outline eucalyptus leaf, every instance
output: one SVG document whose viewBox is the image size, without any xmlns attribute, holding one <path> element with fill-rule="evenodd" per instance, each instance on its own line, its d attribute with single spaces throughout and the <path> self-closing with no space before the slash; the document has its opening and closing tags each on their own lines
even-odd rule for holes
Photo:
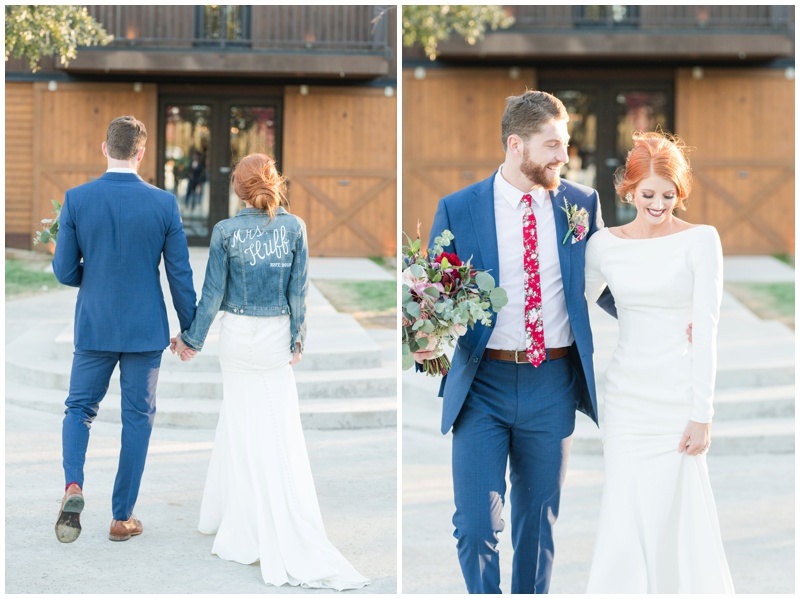
<svg viewBox="0 0 800 599">
<path fill-rule="evenodd" d="M 428 343 L 428 338 L 422 338 L 416 339 L 417 344 L 420 349 L 424 349 L 427 347 Z"/>
<path fill-rule="evenodd" d="M 409 353 L 402 356 L 402 370 L 408 370 L 414 367 L 415 361 L 413 356 Z"/>
<path fill-rule="evenodd" d="M 495 288 L 495 282 L 492 276 L 485 272 L 478 272 L 475 277 L 476 283 L 481 290 L 486 291 L 490 291 Z"/>
<path fill-rule="evenodd" d="M 404 307 L 407 314 L 413 318 L 419 318 L 421 314 L 421 310 L 419 305 L 416 302 L 412 301 L 405 304 Z"/>
<path fill-rule="evenodd" d="M 434 324 L 429 320 L 424 320 L 426 321 L 419 321 L 424 323 L 422 327 L 421 328 L 424 333 L 428 334 L 432 333 L 435 329 L 436 328 Z"/>
<path fill-rule="evenodd" d="M 440 294 L 439 290 L 435 287 L 432 286 L 427 288 L 424 291 L 425 294 L 437 299 L 439 298 L 441 294 Z"/>
<path fill-rule="evenodd" d="M 502 288 L 497 287 L 493 289 L 490 293 L 490 298 L 493 308 L 497 311 L 503 307 L 508 304 L 508 299 L 507 292 Z"/>
<path fill-rule="evenodd" d="M 41 234 L 40 237 L 41 243 L 45 244 L 49 242 L 51 235 L 49 230 L 45 229 Z"/>
<path fill-rule="evenodd" d="M 423 267 L 419 265 L 415 264 L 408 268 L 413 277 L 418 279 L 423 277 L 425 275 L 425 271 Z"/>
<path fill-rule="evenodd" d="M 411 351 L 409 345 L 406 343 L 405 342 L 402 346 L 402 355 L 410 355 L 411 353 Z"/>
<path fill-rule="evenodd" d="M 416 331 L 423 327 L 425 322 L 429 322 L 425 320 L 417 320 L 412 326 L 412 331 Z"/>
</svg>

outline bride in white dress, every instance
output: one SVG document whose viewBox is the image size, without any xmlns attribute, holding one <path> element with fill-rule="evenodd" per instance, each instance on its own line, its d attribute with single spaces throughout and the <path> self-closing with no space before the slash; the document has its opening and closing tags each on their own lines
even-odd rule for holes
<svg viewBox="0 0 800 599">
<path fill-rule="evenodd" d="M 705 458 L 710 445 L 716 363 L 716 337 L 722 291 L 722 252 L 718 233 L 712 226 L 692 225 L 675 217 L 672 212 L 683 205 L 692 187 L 690 169 L 681 141 L 658 133 L 636 133 L 623 176 L 615 184 L 620 196 L 636 206 L 637 216 L 627 225 L 601 230 L 590 238 L 586 251 L 586 300 L 594 302 L 607 284 L 615 299 L 619 322 L 619 341 L 607 370 L 604 401 L 603 430 L 605 476 L 599 524 L 587 593 L 734 593 L 726 559 Z M 692 323 L 691 342 L 687 334 L 687 324 Z"/>
<path fill-rule="evenodd" d="M 223 559 L 246 564 L 259 563 L 262 578 L 266 584 L 342 590 L 360 588 L 368 584 L 326 537 L 301 425 L 297 390 L 292 366 L 300 361 L 305 332 L 305 308 L 307 301 L 307 243 L 304 223 L 281 207 L 285 184 L 272 159 L 265 154 L 251 154 L 238 161 L 232 177 L 235 192 L 247 206 L 235 217 L 217 223 L 212 234 L 202 295 L 192 327 L 173 340 L 173 352 L 181 354 L 181 360 L 191 359 L 201 348 L 218 310 L 225 310 L 221 320 L 219 355 L 223 381 L 223 400 L 201 505 L 198 528 L 201 533 L 216 534 L 211 552 Z"/>
</svg>

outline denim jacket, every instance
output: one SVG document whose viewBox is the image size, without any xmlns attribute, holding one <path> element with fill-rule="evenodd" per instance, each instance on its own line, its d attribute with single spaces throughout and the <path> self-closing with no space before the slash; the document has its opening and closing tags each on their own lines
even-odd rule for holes
<svg viewBox="0 0 800 599">
<path fill-rule="evenodd" d="M 201 351 L 208 331 L 219 309 L 235 314 L 264 317 L 290 315 L 291 344 L 289 350 L 294 351 L 297 342 L 302 350 L 306 335 L 306 310 L 308 286 L 308 249 L 305 223 L 279 206 L 274 218 L 270 219 L 265 211 L 254 208 L 244 208 L 237 216 L 216 223 L 211 236 L 208 263 L 201 297 L 193 324 L 181 336 L 186 346 Z"/>
</svg>

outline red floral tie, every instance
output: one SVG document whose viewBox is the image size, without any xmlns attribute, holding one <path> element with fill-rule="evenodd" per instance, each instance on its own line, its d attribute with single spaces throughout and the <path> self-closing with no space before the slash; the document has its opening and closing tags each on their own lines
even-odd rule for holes
<svg viewBox="0 0 800 599">
<path fill-rule="evenodd" d="M 541 288 L 536 220 L 532 210 L 532 198 L 531 194 L 526 194 L 521 198 L 525 208 L 523 219 L 524 275 L 525 309 L 526 352 L 529 362 L 534 366 L 538 366 L 545 360 L 546 354 L 543 329 Z"/>
</svg>

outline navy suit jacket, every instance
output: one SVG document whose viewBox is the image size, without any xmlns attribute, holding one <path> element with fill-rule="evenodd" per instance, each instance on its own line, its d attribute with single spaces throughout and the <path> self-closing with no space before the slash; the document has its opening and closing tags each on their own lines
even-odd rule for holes
<svg viewBox="0 0 800 599">
<path fill-rule="evenodd" d="M 166 349 L 170 342 L 170 334 L 159 269 L 162 254 L 175 310 L 178 315 L 181 331 L 189 328 L 195 315 L 196 299 L 186 239 L 175 196 L 146 183 L 137 175 L 130 173 L 105 173 L 101 178 L 67 191 L 61 212 L 53 269 L 58 280 L 63 284 L 80 288 L 76 305 L 74 333 L 74 344 L 77 349 L 119 352 L 140 352 Z"/>
<path fill-rule="evenodd" d="M 553 205 L 558 243 L 558 253 L 569 319 L 576 345 L 570 348 L 569 356 L 579 376 L 579 394 L 578 409 L 585 413 L 597 423 L 597 409 L 593 359 L 593 344 L 587 305 L 584 294 L 585 283 L 584 262 L 586 241 L 596 230 L 597 193 L 594 189 L 561 179 L 560 187 L 550 193 Z M 444 250 L 455 253 L 464 261 L 472 256 L 472 263 L 477 269 L 489 271 L 499 285 L 500 277 L 493 188 L 496 173 L 492 176 L 440 200 L 431 230 L 430 243 L 446 229 L 451 231 L 456 239 Z M 440 394 L 443 398 L 441 430 L 444 435 L 453 425 L 463 405 L 493 329 L 477 323 L 474 328 L 459 338 L 448 375 L 443 379 Z M 566 214 L 561 208 L 565 198 L 569 203 L 588 210 L 590 227 L 587 238 L 574 244 L 568 238 L 565 244 L 561 243 L 569 228 Z"/>
</svg>

